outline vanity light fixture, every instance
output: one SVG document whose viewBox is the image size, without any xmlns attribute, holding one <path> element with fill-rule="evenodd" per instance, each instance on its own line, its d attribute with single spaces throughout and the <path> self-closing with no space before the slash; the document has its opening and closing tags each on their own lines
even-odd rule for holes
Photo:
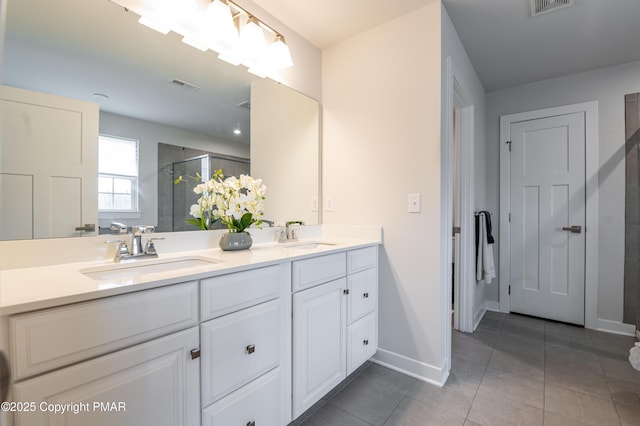
<svg viewBox="0 0 640 426">
<path fill-rule="evenodd" d="M 203 52 L 206 52 L 208 49 L 208 47 L 200 42 L 185 36 L 184 38 L 183 36 L 182 42 Z"/>
<path fill-rule="evenodd" d="M 236 27 L 231 9 L 228 4 L 220 0 L 213 0 L 207 7 L 205 14 L 204 30 L 205 36 L 212 45 L 212 48 L 220 53 L 220 55 L 224 55 L 237 49 L 238 37 L 238 31 Z"/>
<path fill-rule="evenodd" d="M 242 55 L 245 57 L 245 61 L 249 63 L 251 69 L 254 65 L 260 65 L 264 60 L 263 56 L 267 53 L 267 47 L 263 32 L 258 23 L 258 21 L 254 16 L 249 16 L 247 22 L 241 27 L 239 35 L 240 48 L 242 49 Z"/>
<path fill-rule="evenodd" d="M 293 66 L 293 64 L 289 48 L 288 47 L 283 36 L 277 33 L 275 41 L 271 44 L 269 48 L 271 57 L 274 62 L 274 66 L 278 69 L 282 69 L 287 68 Z"/>
<path fill-rule="evenodd" d="M 141 16 L 139 20 L 138 21 L 139 23 L 164 35 L 169 34 L 167 33 L 171 30 L 167 27 L 166 27 L 159 23 L 151 19 L 144 16 Z"/>
<path fill-rule="evenodd" d="M 243 8 L 230 0 L 111 0 L 141 16 L 138 22 L 164 34 L 173 31 L 183 36 L 183 42 L 202 51 L 210 49 L 218 53 L 219 58 L 234 65 L 243 64 L 253 73 L 262 77 L 268 76 L 279 82 L 278 71 L 293 66 L 289 48 L 286 43 L 284 36 Z M 268 44 L 267 39 L 274 40 Z"/>
</svg>

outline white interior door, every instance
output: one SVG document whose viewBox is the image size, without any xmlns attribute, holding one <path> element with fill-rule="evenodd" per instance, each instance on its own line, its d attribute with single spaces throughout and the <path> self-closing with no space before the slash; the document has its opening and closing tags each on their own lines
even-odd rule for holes
<svg viewBox="0 0 640 426">
<path fill-rule="evenodd" d="M 510 171 L 511 223 L 511 272 L 510 276 L 511 294 L 510 311 L 577 324 L 584 324 L 585 265 L 585 122 L 584 113 L 580 112 L 511 123 L 511 164 Z"/>
<path fill-rule="evenodd" d="M 98 104 L 9 87 L 3 85 L 0 89 L 0 112 L 2 120 L 0 156 L 0 201 L 2 220 L 0 224 L 0 240 L 83 236 L 97 234 L 93 231 L 82 231 L 75 229 L 86 224 L 97 224 L 97 164 Z"/>
</svg>

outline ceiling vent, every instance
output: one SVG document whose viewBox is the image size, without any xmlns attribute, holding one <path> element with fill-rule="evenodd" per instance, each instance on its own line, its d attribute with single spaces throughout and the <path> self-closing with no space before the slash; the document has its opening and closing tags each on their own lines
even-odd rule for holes
<svg viewBox="0 0 640 426">
<path fill-rule="evenodd" d="M 531 6 L 532 17 L 538 16 L 543 14 L 561 9 L 567 7 L 574 5 L 574 0 L 530 0 Z"/>
<path fill-rule="evenodd" d="M 175 78 L 173 78 L 170 82 L 175 85 L 179 87 L 187 90 L 194 91 L 200 90 L 200 87 L 194 84 Z"/>
</svg>

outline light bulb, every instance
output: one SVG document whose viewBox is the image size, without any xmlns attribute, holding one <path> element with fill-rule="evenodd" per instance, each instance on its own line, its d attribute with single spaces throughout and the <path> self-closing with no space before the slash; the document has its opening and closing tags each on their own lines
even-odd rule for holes
<svg viewBox="0 0 640 426">
<path fill-rule="evenodd" d="M 234 50 L 237 46 L 238 32 L 235 26 L 230 7 L 220 0 L 215 0 L 209 4 L 205 13 L 206 32 L 209 40 L 208 40 L 212 48 L 220 53 L 225 53 Z"/>
<path fill-rule="evenodd" d="M 251 16 L 250 15 L 248 22 L 241 28 L 239 37 L 240 45 L 246 64 L 250 68 L 263 64 L 267 51 L 267 47 L 263 32 L 258 23 L 257 19 Z"/>
<path fill-rule="evenodd" d="M 289 48 L 285 42 L 284 37 L 278 34 L 275 41 L 270 45 L 269 50 L 270 61 L 272 68 L 278 70 L 286 68 L 293 66 L 293 64 Z"/>
</svg>

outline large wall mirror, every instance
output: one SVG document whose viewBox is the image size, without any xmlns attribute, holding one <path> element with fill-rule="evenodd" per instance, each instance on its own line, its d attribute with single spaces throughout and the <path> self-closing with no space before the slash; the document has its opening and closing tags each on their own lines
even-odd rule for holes
<svg viewBox="0 0 640 426">
<path fill-rule="evenodd" d="M 255 177 L 262 177 L 268 187 L 265 218 L 281 225 L 285 220 L 302 220 L 309 224 L 319 223 L 317 204 L 319 184 L 319 103 L 281 84 L 254 76 L 241 66 L 236 67 L 221 61 L 213 51 L 202 52 L 183 43 L 176 33 L 163 35 L 139 24 L 137 15 L 108 0 L 5 0 L 7 7 L 2 79 L 3 91 L 3 120 L 2 145 L 0 156 L 0 240 L 95 235 L 114 221 L 132 225 L 156 225 L 159 231 L 189 230 L 182 223 L 189 206 L 183 191 L 176 192 L 172 182 L 177 173 L 197 172 L 223 164 L 231 173 L 249 172 Z M 86 182 L 97 195 L 96 201 L 82 207 L 96 218 L 96 231 L 75 230 L 87 222 L 82 214 L 61 213 L 75 186 L 74 179 L 60 179 L 61 172 L 49 172 L 62 184 L 57 191 L 64 196 L 41 209 L 38 204 L 45 196 L 33 190 L 39 178 L 34 176 L 58 161 L 62 170 L 69 169 L 75 150 L 93 158 L 95 170 L 90 171 L 92 178 Z M 98 150 L 75 142 L 63 145 L 77 136 L 70 126 L 75 122 L 84 132 L 93 125 L 82 114 L 91 114 L 92 104 L 97 110 L 96 133 L 114 139 L 124 147 L 132 140 L 137 147 L 138 171 L 132 182 L 119 178 L 124 161 L 111 159 L 113 179 L 96 179 Z M 11 105 L 24 105 L 24 97 L 34 96 L 38 107 L 63 100 L 57 111 L 74 112 L 46 118 L 53 129 L 36 144 L 24 139 L 34 138 L 34 118 Z M 31 217 L 32 229 L 21 229 L 14 224 L 25 215 Z M 138 200 L 134 208 L 128 208 L 127 197 Z M 97 213 L 98 201 L 111 207 Z M 16 168 L 22 161 L 36 171 Z M 56 224 L 65 224 L 65 231 L 54 231 Z M 43 215 L 47 218 L 42 226 L 36 225 Z M 15 94 L 20 101 L 6 103 Z M 35 152 L 37 159 L 26 158 Z"/>
</svg>

